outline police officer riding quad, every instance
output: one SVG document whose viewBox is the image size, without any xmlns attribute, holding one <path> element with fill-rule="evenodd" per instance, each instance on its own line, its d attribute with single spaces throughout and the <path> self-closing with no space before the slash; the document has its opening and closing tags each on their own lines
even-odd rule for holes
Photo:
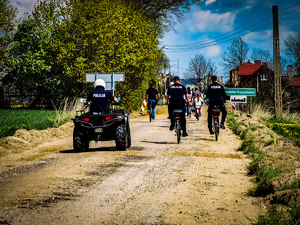
<svg viewBox="0 0 300 225">
<path fill-rule="evenodd" d="M 131 137 L 129 123 L 129 113 L 127 113 L 123 110 L 119 109 L 110 110 L 106 113 L 101 113 L 95 114 L 88 112 L 85 113 L 84 110 L 78 111 L 76 112 L 76 116 L 72 119 L 75 125 L 73 133 L 73 147 L 75 151 L 87 151 L 89 148 L 89 142 L 94 140 L 95 141 L 104 141 L 115 140 L 116 146 L 118 150 L 125 150 L 131 146 Z"/>
<path fill-rule="evenodd" d="M 91 91 L 88 96 L 86 100 L 86 104 L 90 106 L 90 111 L 86 112 L 83 110 L 76 112 L 76 116 L 72 119 L 75 125 L 73 135 L 73 146 L 75 151 L 85 151 L 89 149 L 89 141 L 102 141 L 115 140 L 116 146 L 118 150 L 125 150 L 131 146 L 131 138 L 129 124 L 129 113 L 127 113 L 121 109 L 110 109 L 108 106 L 110 100 L 114 102 L 114 104 L 119 104 L 118 100 L 113 96 L 111 92 L 105 89 L 105 83 L 103 79 L 99 79 L 95 81 L 95 90 Z"/>
</svg>

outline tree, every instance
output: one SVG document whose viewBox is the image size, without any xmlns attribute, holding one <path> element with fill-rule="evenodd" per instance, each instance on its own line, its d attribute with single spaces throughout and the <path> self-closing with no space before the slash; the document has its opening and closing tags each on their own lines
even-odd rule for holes
<svg viewBox="0 0 300 225">
<path fill-rule="evenodd" d="M 24 21 L 18 25 L 17 31 L 14 37 L 14 41 L 10 49 L 9 55 L 9 59 L 7 61 L 7 68 L 8 74 L 6 77 L 6 82 L 14 85 L 15 89 L 17 89 L 21 97 L 29 94 L 39 96 L 40 99 L 47 96 L 49 93 L 47 90 L 48 86 L 46 81 L 47 75 L 50 71 L 50 66 L 46 64 L 45 59 L 45 53 L 42 48 L 43 46 L 37 27 L 35 25 L 33 20 L 29 19 Z"/>
<path fill-rule="evenodd" d="M 300 34 L 296 32 L 294 35 L 289 35 L 287 39 L 284 42 L 284 50 L 289 60 L 289 64 L 290 62 L 293 66 L 294 73 L 298 76 L 300 76 Z"/>
<path fill-rule="evenodd" d="M 228 52 L 224 52 L 221 57 L 223 61 L 223 62 L 220 63 L 223 68 L 228 71 L 233 69 L 245 63 L 248 55 L 249 49 L 249 48 L 248 44 L 243 41 L 241 37 L 233 39 L 233 40 L 230 46 L 227 48 Z"/>
<path fill-rule="evenodd" d="M 0 3 L 0 71 L 3 70 L 3 63 L 8 51 L 8 47 L 11 43 L 13 38 L 14 27 L 16 15 L 17 13 L 17 9 L 15 9 L 10 5 L 9 4 L 9 0 L 1 0 Z"/>
<path fill-rule="evenodd" d="M 200 91 L 205 92 L 207 88 L 208 85 L 203 78 L 209 74 L 210 74 L 211 69 L 211 67 L 215 73 L 216 71 L 216 67 L 214 63 L 209 59 L 208 60 L 202 55 L 197 54 L 196 56 L 189 61 L 189 64 L 188 69 L 185 74 L 185 78 L 191 81 L 196 85 L 199 86 Z"/>
<path fill-rule="evenodd" d="M 145 16 L 156 24 L 160 29 L 164 30 L 168 30 L 175 27 L 173 26 L 177 23 L 174 20 L 174 15 L 180 23 L 184 17 L 184 14 L 190 10 L 190 6 L 194 3 L 198 5 L 202 4 L 202 0 L 174 0 L 170 1 L 152 0 L 127 0 L 128 4 L 129 2 L 132 8 L 133 7 L 135 11 L 142 11 Z"/>
<path fill-rule="evenodd" d="M 269 50 L 265 50 L 260 48 L 254 48 L 252 51 L 251 56 L 250 56 L 253 61 L 258 60 L 260 60 L 262 62 L 267 62 L 269 65 L 272 57 Z"/>
</svg>

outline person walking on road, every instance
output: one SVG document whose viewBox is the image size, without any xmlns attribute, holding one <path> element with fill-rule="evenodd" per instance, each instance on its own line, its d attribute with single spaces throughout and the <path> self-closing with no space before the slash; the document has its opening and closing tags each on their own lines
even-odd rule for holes
<svg viewBox="0 0 300 225">
<path fill-rule="evenodd" d="M 208 127 L 210 134 L 214 134 L 212 130 L 212 114 L 211 110 L 212 110 L 214 106 L 219 106 L 220 109 L 222 113 L 221 123 L 220 124 L 220 128 L 225 129 L 224 123 L 226 118 L 227 113 L 226 108 L 224 104 L 227 96 L 224 88 L 221 84 L 217 83 L 217 78 L 216 76 L 212 76 L 211 79 L 213 83 L 211 85 L 210 84 L 206 93 L 206 98 L 209 99 L 208 116 L 207 120 L 208 122 Z"/>
<path fill-rule="evenodd" d="M 174 85 L 170 86 L 167 92 L 166 100 L 166 104 L 170 104 L 171 114 L 171 124 L 169 129 L 172 131 L 173 129 L 174 131 L 175 123 L 175 119 L 172 113 L 174 109 L 180 109 L 182 110 L 181 119 L 181 124 L 183 132 L 183 137 L 189 136 L 188 135 L 186 131 L 186 127 L 185 108 L 185 104 L 187 99 L 188 99 L 186 87 L 181 84 L 180 85 L 180 80 L 178 76 L 174 76 Z"/>
</svg>

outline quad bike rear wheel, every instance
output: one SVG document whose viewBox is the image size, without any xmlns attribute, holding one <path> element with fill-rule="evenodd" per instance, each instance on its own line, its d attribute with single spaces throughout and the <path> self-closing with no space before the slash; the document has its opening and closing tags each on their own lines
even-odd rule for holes
<svg viewBox="0 0 300 225">
<path fill-rule="evenodd" d="M 75 151 L 87 151 L 89 148 L 89 141 L 88 139 L 82 130 L 76 127 L 74 127 L 73 136 L 73 147 Z"/>
</svg>

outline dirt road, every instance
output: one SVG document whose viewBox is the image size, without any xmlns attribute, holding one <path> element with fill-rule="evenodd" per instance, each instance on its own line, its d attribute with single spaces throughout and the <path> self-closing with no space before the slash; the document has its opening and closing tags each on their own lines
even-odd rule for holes
<svg viewBox="0 0 300 225">
<path fill-rule="evenodd" d="M 187 119 L 187 129 L 189 136 L 182 139 L 181 143 L 177 144 L 174 132 L 169 131 L 169 122 L 166 115 L 157 115 L 156 120 L 150 123 L 147 117 L 141 117 L 130 121 L 132 140 L 132 147 L 125 151 L 115 151 L 114 142 L 97 143 L 91 143 L 91 149 L 87 152 L 73 152 L 72 147 L 72 124 L 69 125 L 69 136 L 62 138 L 57 138 L 21 152 L 12 152 L 0 158 L 0 224 L 133 224 L 250 224 L 263 210 L 257 199 L 247 195 L 247 190 L 253 185 L 252 178 L 247 175 L 247 166 L 251 160 L 236 150 L 240 144 L 239 138 L 228 129 L 222 130 L 218 142 L 208 133 L 205 110 L 204 115 L 198 122 L 195 118 Z"/>
</svg>

